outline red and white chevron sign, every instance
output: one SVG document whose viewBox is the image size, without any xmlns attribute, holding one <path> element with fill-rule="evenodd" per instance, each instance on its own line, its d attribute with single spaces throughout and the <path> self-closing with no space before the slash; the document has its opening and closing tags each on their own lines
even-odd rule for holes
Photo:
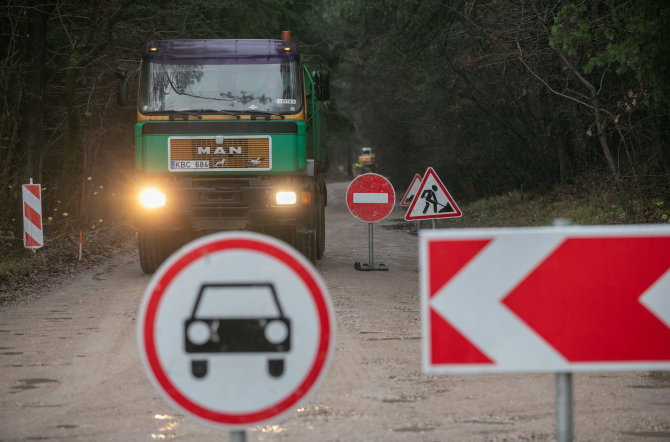
<svg viewBox="0 0 670 442">
<path fill-rule="evenodd" d="M 515 371 L 543 371 L 547 372 L 613 370 L 670 370 L 670 226 L 647 225 L 643 226 L 611 226 L 486 229 L 452 229 L 420 232 L 420 274 L 422 309 L 423 371 L 431 373 L 451 373 Z"/>
<path fill-rule="evenodd" d="M 22 184 L 23 212 L 24 238 L 24 247 L 35 249 L 44 246 L 43 237 L 42 212 L 41 193 L 41 188 L 40 184 L 31 184 Z"/>
</svg>

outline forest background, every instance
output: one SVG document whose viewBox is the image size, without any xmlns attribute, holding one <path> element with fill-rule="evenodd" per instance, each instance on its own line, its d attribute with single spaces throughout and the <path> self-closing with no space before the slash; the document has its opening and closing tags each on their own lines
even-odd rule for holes
<svg viewBox="0 0 670 442">
<path fill-rule="evenodd" d="M 532 195 L 563 188 L 594 200 L 608 194 L 614 222 L 667 222 L 670 189 L 670 3 L 660 0 L 551 1 L 547 0 L 257 0 L 253 2 L 230 0 L 131 1 L 127 0 L 9 0 L 0 7 L 0 233 L 20 246 L 21 216 L 21 185 L 31 178 L 42 185 L 45 232 L 49 233 L 100 229 L 126 220 L 134 177 L 133 146 L 134 106 L 118 107 L 116 68 L 128 70 L 132 105 L 136 92 L 139 63 L 145 43 L 153 39 L 190 38 L 279 38 L 280 32 L 290 28 L 308 66 L 330 70 L 332 99 L 327 109 L 330 176 L 350 177 L 352 163 L 361 146 L 374 147 L 380 172 L 391 179 L 398 193 L 404 190 L 414 175 L 432 165 L 460 204 L 498 195 Z"/>
</svg>

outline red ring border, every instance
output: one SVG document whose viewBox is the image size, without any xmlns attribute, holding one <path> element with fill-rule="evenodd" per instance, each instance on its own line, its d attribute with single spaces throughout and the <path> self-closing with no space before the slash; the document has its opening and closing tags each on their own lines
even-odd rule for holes
<svg viewBox="0 0 670 442">
<path fill-rule="evenodd" d="M 284 412 L 296 404 L 315 386 L 328 359 L 332 334 L 330 309 L 320 286 L 313 276 L 297 259 L 274 245 L 254 239 L 242 239 L 228 238 L 201 245 L 182 256 L 167 269 L 154 285 L 145 309 L 142 340 L 148 365 L 156 381 L 168 396 L 183 409 L 198 417 L 217 424 L 240 426 L 247 424 L 257 424 L 270 420 Z M 182 270 L 193 262 L 209 254 L 232 249 L 246 249 L 263 253 L 281 261 L 297 274 L 308 288 L 316 307 L 321 328 L 316 356 L 311 368 L 297 389 L 275 404 L 255 412 L 238 414 L 218 412 L 197 404 L 186 397 L 172 383 L 163 369 L 157 354 L 153 333 L 158 307 L 166 290 L 174 279 Z"/>
</svg>

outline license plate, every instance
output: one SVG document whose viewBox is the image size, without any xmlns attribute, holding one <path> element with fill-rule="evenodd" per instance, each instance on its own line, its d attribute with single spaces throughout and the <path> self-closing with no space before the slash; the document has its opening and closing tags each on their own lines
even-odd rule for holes
<svg viewBox="0 0 670 442">
<path fill-rule="evenodd" d="M 170 162 L 170 170 L 192 170 L 205 169 L 209 169 L 209 160 L 196 160 L 174 161 L 174 160 Z"/>
</svg>

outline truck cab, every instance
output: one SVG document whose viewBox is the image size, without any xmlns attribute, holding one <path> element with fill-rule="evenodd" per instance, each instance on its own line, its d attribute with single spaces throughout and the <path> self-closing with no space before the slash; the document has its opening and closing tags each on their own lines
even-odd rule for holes
<svg viewBox="0 0 670 442">
<path fill-rule="evenodd" d="M 142 60 L 135 130 L 135 157 L 137 204 L 134 215 L 138 231 L 138 248 L 141 268 L 151 274 L 169 254 L 182 244 L 200 235 L 222 230 L 250 230 L 273 235 L 293 245 L 312 261 L 321 257 L 325 247 L 325 221 L 326 189 L 323 177 L 327 165 L 325 149 L 322 144 L 321 111 L 329 97 L 328 76 L 326 71 L 311 71 L 303 64 L 297 44 L 285 32 L 280 40 L 222 39 L 190 40 L 160 40 L 147 42 Z"/>
</svg>

